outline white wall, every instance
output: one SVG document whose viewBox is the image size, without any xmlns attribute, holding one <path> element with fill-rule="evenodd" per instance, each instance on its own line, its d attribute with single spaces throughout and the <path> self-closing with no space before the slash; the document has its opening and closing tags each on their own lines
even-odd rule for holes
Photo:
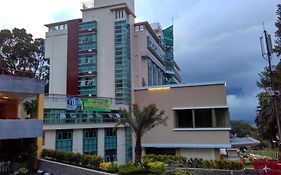
<svg viewBox="0 0 281 175">
<path fill-rule="evenodd" d="M 54 130 L 46 130 L 44 131 L 45 135 L 45 139 L 43 147 L 45 149 L 50 149 L 55 150 L 56 148 L 56 131 Z"/>
<path fill-rule="evenodd" d="M 81 129 L 77 129 L 79 130 L 74 130 L 73 133 L 73 152 L 78 153 L 83 153 L 83 130 Z"/>
<path fill-rule="evenodd" d="M 215 149 L 199 149 L 193 148 L 195 149 L 189 148 L 191 149 L 180 149 L 180 156 L 186 157 L 189 158 L 197 158 L 210 159 L 214 159 L 216 158 L 215 153 Z"/>
<path fill-rule="evenodd" d="M 94 7 L 97 8 L 106 6 L 113 5 L 117 4 L 126 3 L 130 9 L 130 10 L 134 12 L 134 0 L 95 0 L 94 3 Z"/>
<path fill-rule="evenodd" d="M 97 22 L 97 96 L 102 97 L 111 97 L 111 98 L 115 97 L 115 59 L 114 50 L 115 52 L 114 43 L 114 14 L 108 9 L 95 9 L 93 10 L 83 11 L 83 22 L 91 21 L 96 20 Z"/>
<path fill-rule="evenodd" d="M 117 131 L 117 159 L 120 163 L 125 164 L 126 160 L 125 153 L 125 128 L 119 128 Z"/>
<path fill-rule="evenodd" d="M 47 32 L 46 34 L 45 47 L 45 57 L 50 59 L 50 78 L 49 93 L 52 94 L 66 94 L 66 90 L 67 70 L 67 30 L 61 30 L 59 31 Z"/>
</svg>

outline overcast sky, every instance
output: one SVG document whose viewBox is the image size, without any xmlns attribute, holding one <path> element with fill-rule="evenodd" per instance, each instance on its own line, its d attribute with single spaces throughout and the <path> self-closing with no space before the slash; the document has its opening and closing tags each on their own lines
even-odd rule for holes
<svg viewBox="0 0 281 175">
<path fill-rule="evenodd" d="M 256 86 L 258 75 L 266 65 L 266 61 L 262 59 L 260 52 L 259 38 L 263 32 L 262 23 L 264 23 L 268 32 L 274 35 L 275 30 L 274 23 L 277 19 L 276 12 L 278 0 L 170 0 L 135 0 L 137 21 L 160 22 L 163 28 L 171 25 L 174 20 L 175 50 L 175 54 L 176 60 L 182 69 L 181 74 L 185 83 L 216 81 L 226 81 L 228 94 L 227 98 L 231 116 L 231 119 L 240 119 L 253 121 L 255 117 L 255 111 L 257 104 L 256 96 L 260 90 Z M 44 37 L 46 30 L 44 24 L 76 18 L 81 18 L 81 0 L 19 0 L 7 1 L 1 0 L 0 5 L 0 29 L 6 28 L 11 29 L 15 27 L 20 28 L 26 28 L 28 32 L 32 34 L 36 37 Z M 281 58 L 274 57 L 275 62 Z"/>
</svg>

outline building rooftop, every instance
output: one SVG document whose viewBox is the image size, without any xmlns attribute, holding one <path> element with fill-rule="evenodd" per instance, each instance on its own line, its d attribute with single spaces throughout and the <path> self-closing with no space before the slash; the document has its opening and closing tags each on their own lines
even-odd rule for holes
<svg viewBox="0 0 281 175">
<path fill-rule="evenodd" d="M 180 88 L 187 87 L 204 86 L 221 85 L 225 85 L 226 87 L 226 82 L 222 82 L 223 81 L 219 82 L 205 82 L 193 83 L 177 84 L 167 85 L 151 86 L 147 86 L 134 88 L 135 91 L 140 90 L 156 89 L 159 88 Z"/>
</svg>

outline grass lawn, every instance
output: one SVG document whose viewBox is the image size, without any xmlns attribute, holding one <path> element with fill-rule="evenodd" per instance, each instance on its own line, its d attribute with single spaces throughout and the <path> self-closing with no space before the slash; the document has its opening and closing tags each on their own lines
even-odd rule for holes
<svg viewBox="0 0 281 175">
<path fill-rule="evenodd" d="M 277 151 L 279 150 L 252 150 L 250 151 L 252 154 L 259 155 L 269 157 L 273 159 L 278 159 L 279 152 Z"/>
</svg>

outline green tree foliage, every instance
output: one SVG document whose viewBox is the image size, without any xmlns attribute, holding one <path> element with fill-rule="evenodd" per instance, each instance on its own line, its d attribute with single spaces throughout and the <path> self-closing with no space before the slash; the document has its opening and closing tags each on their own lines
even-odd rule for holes
<svg viewBox="0 0 281 175">
<path fill-rule="evenodd" d="M 231 121 L 231 125 L 233 134 L 237 135 L 239 137 L 244 137 L 248 136 L 255 137 L 256 135 L 256 129 L 253 127 L 248 123 L 244 121 L 240 120 L 235 120 L 237 121 Z"/>
<path fill-rule="evenodd" d="M 28 33 L 23 29 L 14 28 L 12 31 L 5 29 L 0 31 L 0 73 L 10 74 L 17 75 L 46 80 L 46 83 L 48 83 L 49 70 L 49 66 L 46 61 L 44 57 L 44 39 L 41 38 L 33 40 L 32 35 Z"/>
<path fill-rule="evenodd" d="M 37 112 L 37 100 L 30 100 L 32 101 L 27 101 L 23 103 L 24 107 L 24 109 L 27 115 L 31 115 L 31 117 L 34 117 L 35 115 L 36 110 Z"/>
<path fill-rule="evenodd" d="M 142 153 L 141 140 L 144 134 L 148 131 L 156 126 L 163 124 L 166 124 L 167 116 L 164 115 L 164 111 L 159 111 L 155 104 L 151 104 L 141 109 L 140 109 L 138 105 L 134 105 L 133 107 L 132 114 L 126 110 L 121 110 L 122 118 L 118 124 L 115 126 L 122 125 L 120 124 L 130 127 L 136 140 L 135 151 L 135 162 L 141 162 Z"/>
<path fill-rule="evenodd" d="M 277 56 L 280 56 L 281 54 L 281 4 L 278 4 L 277 7 L 278 8 L 276 13 L 277 15 L 277 20 L 275 24 L 275 25 L 277 29 L 277 31 L 275 33 L 276 38 L 274 47 L 275 47 L 274 49 L 277 54 Z"/>
<path fill-rule="evenodd" d="M 267 93 L 263 92 L 261 92 L 258 96 L 259 104 L 260 108 L 257 113 L 256 120 L 255 120 L 257 127 L 259 133 L 262 139 L 264 139 L 268 141 L 269 147 L 273 148 L 274 147 L 273 142 L 273 140 L 276 140 L 277 129 L 276 124 L 276 117 L 273 117 L 273 107 L 271 98 L 269 97 Z"/>
<path fill-rule="evenodd" d="M 270 86 L 270 76 L 269 72 L 267 68 L 265 68 L 264 71 L 259 74 L 260 78 L 261 79 L 257 82 L 257 86 L 262 89 L 263 89 L 263 91 L 257 95 L 259 103 L 259 107 L 257 113 L 256 120 L 255 120 L 259 134 L 263 139 L 267 140 L 270 147 L 273 147 L 272 142 L 274 140 L 276 140 L 277 130 L 277 124 L 275 114 L 273 107 L 273 97 L 268 94 L 268 89 Z M 276 67 L 276 71 L 273 72 L 275 90 L 281 92 L 281 63 L 279 62 Z M 281 101 L 280 97 L 277 97 L 277 104 L 279 116 L 280 119 L 281 117 Z"/>
</svg>

